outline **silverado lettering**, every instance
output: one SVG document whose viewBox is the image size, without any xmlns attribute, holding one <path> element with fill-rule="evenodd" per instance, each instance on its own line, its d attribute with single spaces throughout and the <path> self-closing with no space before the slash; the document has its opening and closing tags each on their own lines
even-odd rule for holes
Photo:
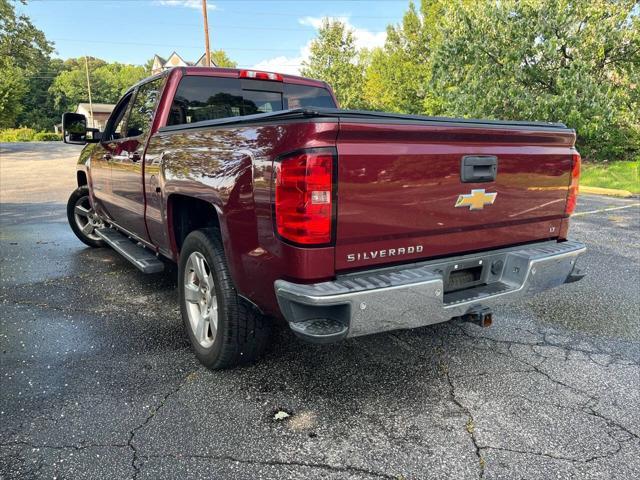
<svg viewBox="0 0 640 480">
<path fill-rule="evenodd" d="M 423 245 L 415 245 L 417 246 L 401 247 L 395 249 L 391 248 L 382 250 L 347 254 L 347 261 L 351 262 L 363 260 L 370 260 L 379 257 L 383 258 L 385 257 L 400 256 L 408 254 L 419 253 L 423 251 Z"/>
<path fill-rule="evenodd" d="M 115 107 L 103 131 L 87 128 L 86 117 L 72 113 L 63 114 L 64 142 L 86 144 L 77 166 L 77 186 L 66 205 L 69 224 L 80 240 L 91 247 L 110 246 L 145 273 L 161 272 L 168 261 L 178 263 L 177 283 L 181 316 L 196 357 L 213 370 L 256 360 L 264 348 L 273 324 L 282 319 L 297 336 L 312 342 L 326 343 L 387 330 L 413 328 L 461 317 L 488 325 L 493 305 L 521 298 L 583 277 L 575 263 L 586 247 L 568 239 L 569 218 L 576 205 L 581 158 L 575 148 L 575 132 L 562 124 L 455 119 L 338 109 L 333 92 L 325 82 L 293 76 L 246 70 L 188 67 L 172 69 L 147 79 L 129 89 Z"/>
</svg>

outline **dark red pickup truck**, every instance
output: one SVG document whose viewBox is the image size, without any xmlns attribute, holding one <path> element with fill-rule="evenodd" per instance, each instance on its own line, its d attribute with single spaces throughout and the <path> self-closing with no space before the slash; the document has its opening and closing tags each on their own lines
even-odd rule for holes
<svg viewBox="0 0 640 480">
<path fill-rule="evenodd" d="M 273 318 L 283 318 L 298 336 L 319 343 L 378 332 L 422 326 L 459 317 L 485 325 L 491 322 L 491 306 L 582 278 L 574 263 L 586 247 L 567 238 L 569 219 L 577 200 L 580 157 L 574 147 L 575 132 L 561 124 L 438 118 L 336 109 L 335 97 L 326 83 L 298 77 L 256 71 L 209 68 L 177 68 L 145 80 L 130 89 L 117 104 L 103 132 L 87 127 L 85 117 L 72 113 L 63 116 L 66 143 L 88 143 L 81 155 L 77 173 L 78 188 L 69 199 L 68 219 L 76 235 L 89 246 L 110 245 L 145 273 L 162 271 L 164 258 L 179 263 L 180 311 L 197 357 L 209 368 L 223 368 L 256 359 L 264 347 Z"/>
</svg>

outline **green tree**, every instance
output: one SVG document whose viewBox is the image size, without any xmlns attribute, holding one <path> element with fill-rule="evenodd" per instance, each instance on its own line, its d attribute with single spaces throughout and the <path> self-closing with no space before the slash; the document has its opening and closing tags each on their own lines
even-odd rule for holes
<svg viewBox="0 0 640 480">
<path fill-rule="evenodd" d="M 89 57 L 88 62 L 92 96 L 92 100 L 97 103 L 115 103 L 127 89 L 148 75 L 144 67 L 117 63 L 108 63 L 100 59 Z M 50 87 L 49 92 L 53 99 L 56 107 L 63 110 L 75 110 L 79 102 L 88 102 L 88 92 L 84 57 L 74 59 L 70 59 L 64 62 L 64 70 L 57 76 Z"/>
<path fill-rule="evenodd" d="M 15 126 L 15 120 L 22 110 L 22 100 L 27 91 L 27 80 L 22 69 L 15 66 L 10 59 L 0 59 L 0 69 L 3 73 L 0 76 L 0 128 L 9 128 Z"/>
<path fill-rule="evenodd" d="M 90 78 L 95 80 L 100 89 L 100 96 L 110 103 L 115 103 L 122 95 L 127 90 L 132 86 L 148 76 L 144 67 L 133 65 L 123 64 L 115 62 L 116 63 L 107 63 L 93 71 L 90 71 Z"/>
<path fill-rule="evenodd" d="M 387 37 L 384 47 L 376 49 L 371 53 L 371 61 L 366 71 L 364 94 L 367 102 L 374 108 L 380 110 L 420 114 L 418 113 L 436 114 L 440 113 L 439 96 L 431 90 L 429 85 L 431 77 L 433 51 L 438 48 L 441 38 L 439 25 L 443 20 L 447 4 L 446 0 L 423 0 L 418 10 L 411 1 L 400 25 L 387 27 Z"/>
<path fill-rule="evenodd" d="M 52 44 L 46 40 L 44 33 L 35 27 L 26 15 L 16 15 L 14 6 L 6 0 L 0 0 L 0 72 L 0 127 L 14 127 L 21 119 L 20 112 L 36 112 L 39 105 L 33 101 L 32 88 L 38 98 L 42 99 L 40 85 L 45 78 L 51 76 L 49 69 L 49 56 L 53 50 Z"/>
<path fill-rule="evenodd" d="M 355 39 L 353 33 L 344 23 L 334 20 L 324 19 L 318 33 L 318 37 L 311 42 L 309 59 L 303 62 L 302 75 L 323 80 L 331 85 L 342 108 L 362 108 L 366 107 L 363 95 L 364 65 L 355 45 Z"/>
<path fill-rule="evenodd" d="M 638 70 L 640 66 L 640 45 L 638 2 L 633 0 L 503 0 L 499 2 L 481 2 L 471 7 L 458 1 L 449 8 L 441 33 L 445 40 L 434 55 L 432 89 L 441 95 L 443 108 L 449 115 L 551 121 L 561 121 L 577 130 L 579 150 L 587 157 L 605 159 L 630 157 L 640 150 L 640 125 L 638 106 Z"/>
<path fill-rule="evenodd" d="M 144 67 L 146 74 L 150 76 L 152 71 L 154 62 L 154 58 L 151 58 L 145 62 Z"/>
<path fill-rule="evenodd" d="M 27 78 L 27 93 L 22 100 L 22 110 L 15 120 L 15 125 L 25 125 L 37 130 L 52 130 L 54 124 L 60 123 L 60 118 L 63 111 L 56 107 L 54 100 L 50 94 L 49 89 L 57 75 L 64 70 L 64 64 L 62 60 L 58 59 L 49 59 L 46 64 L 46 69 L 38 74 Z"/>
<path fill-rule="evenodd" d="M 27 16 L 23 15 L 16 16 L 14 6 L 7 0 L 0 0 L 0 59 L 12 59 L 15 65 L 20 67 L 30 74 L 37 72 L 44 66 L 53 50 L 52 44 L 46 40 L 44 33 L 35 27 Z"/>
<path fill-rule="evenodd" d="M 228 57 L 225 51 L 220 49 L 221 50 L 215 50 L 211 52 L 211 59 L 213 63 L 219 67 L 230 68 L 237 68 L 237 63 Z"/>
</svg>

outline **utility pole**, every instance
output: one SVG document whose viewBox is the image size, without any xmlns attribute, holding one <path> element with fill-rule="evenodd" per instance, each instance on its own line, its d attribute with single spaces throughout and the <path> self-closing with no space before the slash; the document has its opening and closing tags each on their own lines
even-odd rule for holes
<svg viewBox="0 0 640 480">
<path fill-rule="evenodd" d="M 94 125 L 94 117 L 92 105 L 92 99 L 91 94 L 90 81 L 87 56 L 85 54 L 85 67 L 87 84 L 89 103 L 89 109 L 91 117 L 91 126 L 93 129 Z"/>
<path fill-rule="evenodd" d="M 207 5 L 206 0 L 202 0 L 202 9 L 204 26 L 205 40 L 205 65 L 210 68 L 211 62 L 210 50 L 209 35 L 208 22 L 207 9 Z"/>
</svg>

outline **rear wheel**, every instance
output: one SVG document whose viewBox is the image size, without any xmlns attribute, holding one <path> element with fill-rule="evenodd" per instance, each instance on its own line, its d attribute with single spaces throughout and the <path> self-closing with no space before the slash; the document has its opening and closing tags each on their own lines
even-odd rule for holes
<svg viewBox="0 0 640 480">
<path fill-rule="evenodd" d="M 69 198 L 67 205 L 67 218 L 72 230 L 79 239 L 84 243 L 92 247 L 96 248 L 105 246 L 105 242 L 96 234 L 95 230 L 103 226 L 102 220 L 98 217 L 90 203 L 88 186 L 81 186 L 73 192 Z"/>
<path fill-rule="evenodd" d="M 192 232 L 187 236 L 181 249 L 179 267 L 179 286 L 180 306 L 184 324 L 195 354 L 202 364 L 211 369 L 222 369 L 253 362 L 259 358 L 267 342 L 269 331 L 269 321 L 237 293 L 230 277 L 218 229 L 209 228 Z"/>
</svg>

